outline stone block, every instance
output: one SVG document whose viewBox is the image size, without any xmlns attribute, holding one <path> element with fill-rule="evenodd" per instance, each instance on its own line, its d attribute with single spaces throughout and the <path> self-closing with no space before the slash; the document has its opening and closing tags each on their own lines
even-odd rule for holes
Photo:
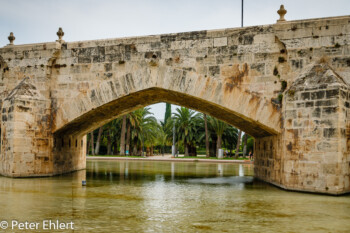
<svg viewBox="0 0 350 233">
<path fill-rule="evenodd" d="M 338 129 L 336 128 L 324 128 L 323 131 L 323 136 L 326 138 L 331 138 L 338 137 Z"/>
<path fill-rule="evenodd" d="M 222 37 L 218 38 L 214 38 L 214 47 L 218 47 L 227 46 L 227 37 Z"/>
<path fill-rule="evenodd" d="M 310 92 L 302 92 L 301 95 L 301 100 L 305 100 L 303 101 L 307 100 L 310 100 Z"/>
</svg>

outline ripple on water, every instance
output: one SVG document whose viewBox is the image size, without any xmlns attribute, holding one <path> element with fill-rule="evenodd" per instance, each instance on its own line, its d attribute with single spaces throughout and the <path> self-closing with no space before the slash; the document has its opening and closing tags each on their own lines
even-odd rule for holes
<svg viewBox="0 0 350 233">
<path fill-rule="evenodd" d="M 250 165 L 203 163 L 176 163 L 149 161 L 142 162 L 108 161 L 87 161 L 87 170 L 55 177 L 35 179 L 12 179 L 0 177 L 0 220 L 16 219 L 20 221 L 41 221 L 48 218 L 75 222 L 76 232 L 282 232 L 349 232 L 350 226 L 350 196 L 333 197 L 292 192 L 287 192 L 253 178 L 254 167 Z M 87 179 L 87 186 L 81 187 L 81 179 Z"/>
<path fill-rule="evenodd" d="M 254 179 L 253 177 L 237 176 L 231 176 L 229 177 L 222 177 L 204 178 L 194 178 L 185 180 L 189 183 L 198 184 L 217 184 L 237 185 L 241 184 L 252 183 Z"/>
</svg>

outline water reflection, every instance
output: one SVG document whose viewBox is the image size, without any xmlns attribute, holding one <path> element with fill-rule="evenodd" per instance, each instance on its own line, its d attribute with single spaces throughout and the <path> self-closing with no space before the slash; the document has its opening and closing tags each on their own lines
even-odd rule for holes
<svg viewBox="0 0 350 233">
<path fill-rule="evenodd" d="M 239 175 L 240 177 L 244 176 L 244 172 L 243 165 L 241 164 L 239 164 Z"/>
<path fill-rule="evenodd" d="M 253 177 L 245 177 L 237 176 L 234 176 L 230 177 L 226 177 L 208 178 L 204 178 L 190 179 L 186 180 L 190 183 L 210 184 L 218 184 L 241 185 L 243 188 L 245 183 L 252 183 L 253 181 Z"/>
<path fill-rule="evenodd" d="M 223 176 L 223 167 L 221 163 L 219 163 L 217 164 L 218 170 L 218 174 L 221 176 Z"/>
<path fill-rule="evenodd" d="M 0 220 L 39 221 L 45 219 L 58 219 L 62 221 L 74 221 L 76 228 L 74 232 L 196 232 L 203 230 L 207 230 L 211 232 L 286 232 L 347 232 L 350 228 L 350 196 L 335 197 L 283 191 L 267 184 L 253 179 L 253 165 L 208 163 L 128 161 L 87 161 L 87 170 L 55 177 L 28 179 L 15 179 L 0 177 Z M 82 187 L 81 181 L 87 179 L 87 187 Z"/>
<path fill-rule="evenodd" d="M 200 178 L 217 177 L 223 177 L 232 176 L 232 174 L 242 176 L 246 175 L 252 177 L 253 175 L 253 166 L 250 164 L 244 165 L 240 164 L 238 165 L 218 163 L 199 163 L 177 162 L 160 162 L 138 161 L 120 161 L 116 163 L 113 163 L 101 161 L 95 161 L 88 164 L 88 168 L 86 173 L 87 179 L 94 179 L 98 178 L 100 179 L 117 180 L 129 182 L 135 181 L 137 182 L 142 180 L 142 182 L 149 181 L 157 181 L 157 177 L 160 173 L 166 182 L 175 180 L 177 182 L 186 181 L 186 179 L 200 177 Z M 94 165 L 94 163 L 105 163 L 102 169 Z"/>
<path fill-rule="evenodd" d="M 171 162 L 171 176 L 172 180 L 174 180 L 175 174 L 175 163 L 173 162 Z"/>
</svg>

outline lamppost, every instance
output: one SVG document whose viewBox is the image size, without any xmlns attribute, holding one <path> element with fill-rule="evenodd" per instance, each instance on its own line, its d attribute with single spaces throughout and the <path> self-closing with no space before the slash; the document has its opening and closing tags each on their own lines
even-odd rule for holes
<svg viewBox="0 0 350 233">
<path fill-rule="evenodd" d="M 243 8 L 244 4 L 243 6 L 244 2 L 243 4 L 244 0 L 241 0 L 241 27 L 243 27 L 243 12 L 244 6 Z"/>
</svg>

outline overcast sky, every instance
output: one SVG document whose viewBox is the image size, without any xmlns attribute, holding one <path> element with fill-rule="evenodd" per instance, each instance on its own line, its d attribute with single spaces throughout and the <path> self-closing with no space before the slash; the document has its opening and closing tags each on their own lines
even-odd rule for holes
<svg viewBox="0 0 350 233">
<path fill-rule="evenodd" d="M 10 32 L 14 32 L 16 38 L 15 44 L 35 43 L 53 41 L 57 39 L 56 34 L 58 27 L 62 27 L 65 34 L 63 39 L 67 42 L 73 41 L 147 35 L 167 33 L 225 28 L 240 27 L 241 21 L 241 0 L 128 0 L 10 0 L 0 0 L 0 48 L 8 44 L 7 38 Z M 350 15 L 350 0 L 244 0 L 244 26 L 272 24 L 279 18 L 276 12 L 279 8 L 280 4 L 284 4 L 287 11 L 285 18 L 291 20 L 346 15 Z M 157 119 L 164 119 L 165 103 L 151 106 Z"/>
</svg>

